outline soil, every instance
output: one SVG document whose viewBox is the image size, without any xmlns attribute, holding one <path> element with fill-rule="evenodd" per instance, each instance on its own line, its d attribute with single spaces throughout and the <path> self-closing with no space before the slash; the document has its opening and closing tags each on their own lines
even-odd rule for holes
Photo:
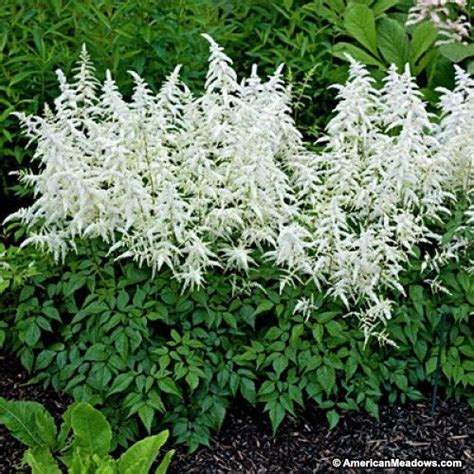
<svg viewBox="0 0 474 474">
<path fill-rule="evenodd" d="M 324 415 L 316 409 L 304 411 L 284 421 L 275 437 L 271 435 L 271 428 L 267 416 L 246 406 L 238 406 L 229 412 L 223 427 L 215 437 L 211 447 L 202 448 L 188 456 L 183 446 L 179 446 L 169 470 L 169 474 L 246 472 L 251 473 L 374 472 L 428 472 L 428 469 L 401 468 L 387 469 L 357 469 L 346 466 L 334 470 L 334 460 L 381 460 L 393 459 L 410 460 L 462 460 L 463 468 L 442 468 L 438 472 L 474 472 L 474 413 L 465 402 L 440 401 L 436 412 L 432 417 L 429 403 L 413 403 L 402 406 L 381 406 L 379 421 L 364 414 L 345 414 L 336 428 L 329 432 Z M 11 357 L 0 354 L 0 396 L 10 399 L 39 401 L 45 405 L 55 417 L 59 418 L 69 403 L 69 399 L 64 395 L 32 385 L 25 385 L 29 376 Z M 17 472 L 23 451 L 23 447 L 0 426 L 0 474 Z"/>
</svg>

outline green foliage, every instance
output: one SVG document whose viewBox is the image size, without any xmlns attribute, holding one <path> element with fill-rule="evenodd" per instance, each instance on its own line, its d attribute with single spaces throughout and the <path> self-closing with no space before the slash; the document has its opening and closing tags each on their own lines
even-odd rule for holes
<svg viewBox="0 0 474 474">
<path fill-rule="evenodd" d="M 0 339 L 43 384 L 71 394 L 78 402 L 103 403 L 103 412 L 112 423 L 113 438 L 103 418 L 87 405 L 67 410 L 59 433 L 35 403 L 16 411 L 32 432 L 21 432 L 10 417 L 9 427 L 26 441 L 42 441 L 28 449 L 24 459 L 35 472 L 56 472 L 51 451 L 65 449 L 71 430 L 75 433 L 75 446 L 64 459 L 80 471 L 85 463 L 99 463 L 103 472 L 140 472 L 152 458 L 164 439 L 151 436 L 133 446 L 119 461 L 111 461 L 108 448 L 138 438 L 141 429 L 153 433 L 162 418 L 178 441 L 189 445 L 191 450 L 208 443 L 212 432 L 221 426 L 230 403 L 237 397 L 266 410 L 275 432 L 285 416 L 310 403 L 326 411 L 329 428 L 336 426 L 343 411 L 364 410 L 376 417 L 380 401 L 403 402 L 422 398 L 433 381 L 441 310 L 447 314 L 447 339 L 441 355 L 443 388 L 447 396 L 467 397 L 474 406 L 474 332 L 469 318 L 474 308 L 474 279 L 455 264 L 445 266 L 440 280 L 452 294 L 432 294 L 420 274 L 420 261 L 414 259 L 403 280 L 408 296 L 398 295 L 398 313 L 387 329 L 399 347 L 364 347 L 362 336 L 352 320 L 344 318 L 345 308 L 310 287 L 280 291 L 277 270 L 264 265 L 244 279 L 212 274 L 205 290 L 184 294 L 166 271 L 152 279 L 150 272 L 131 263 L 114 262 L 100 243 L 79 244 L 78 252 L 59 266 L 32 248 L 0 247 Z M 302 1 L 238 0 L 155 2 L 148 0 L 131 1 L 11 0 L 0 11 L 0 189 L 10 196 L 9 206 L 14 207 L 7 171 L 29 166 L 30 154 L 11 111 L 34 113 L 57 96 L 55 70 L 62 67 L 68 75 L 84 42 L 101 74 L 110 69 L 120 88 L 128 95 L 132 82 L 127 70 L 135 70 L 152 85 L 159 84 L 178 62 L 183 64 L 183 78 L 193 90 L 202 84 L 209 49 L 199 34 L 209 32 L 231 57 L 241 57 L 236 70 L 246 72 L 257 58 L 267 74 L 283 61 L 294 86 L 296 121 L 306 136 L 315 135 L 331 111 L 333 94 L 327 85 L 345 80 L 345 53 L 370 66 L 378 76 L 393 62 L 401 68 L 407 61 L 429 98 L 438 85 L 450 85 L 453 61 L 473 68 L 472 45 L 435 46 L 436 32 L 428 22 L 405 29 L 407 3 L 394 0 L 347 2 L 343 0 Z M 298 299 L 314 295 L 317 309 L 309 319 L 292 313 Z M 88 431 L 87 417 L 94 418 L 101 433 Z M 2 410 L 2 421 L 9 416 Z M 167 453 L 163 466 L 171 459 Z"/>
<path fill-rule="evenodd" d="M 18 290 L 5 293 L 12 301 L 17 298 L 15 314 L 8 318 L 10 347 L 35 376 L 36 381 L 71 394 L 76 401 L 104 404 L 103 412 L 113 424 L 114 442 L 126 445 L 143 430 L 151 432 L 160 428 L 159 420 L 171 427 L 174 437 L 192 450 L 209 442 L 212 432 L 220 428 L 230 404 L 236 397 L 267 411 L 275 432 L 285 416 L 310 403 L 326 411 L 329 427 L 336 426 L 343 411 L 362 410 L 378 417 L 378 404 L 388 399 L 391 403 L 422 399 L 433 382 L 440 312 L 446 312 L 448 334 L 442 356 L 442 385 L 447 396 L 464 397 L 474 402 L 474 332 L 468 316 L 474 311 L 474 278 L 461 270 L 457 264 L 448 265 L 441 271 L 441 282 L 451 291 L 450 295 L 433 295 L 420 275 L 420 262 L 414 261 L 402 280 L 408 296 L 396 295 L 398 311 L 387 330 L 399 347 L 364 346 L 363 335 L 340 304 L 325 297 L 311 286 L 279 290 L 279 276 L 275 268 L 263 265 L 244 279 L 217 274 L 210 275 L 205 289 L 184 294 L 167 271 L 152 277 L 150 272 L 131 263 L 114 262 L 102 244 L 94 241 L 89 248 L 80 243 L 77 255 L 70 255 L 63 265 L 37 260 L 38 272 Z M 297 300 L 314 295 L 315 312 L 308 318 L 293 313 Z M 31 253 L 30 261 L 34 260 L 35 251 L 25 247 L 25 254 Z M 101 449 L 106 451 L 110 437 L 108 433 Z"/>
<path fill-rule="evenodd" d="M 159 434 L 142 439 L 129 448 L 118 460 L 114 460 L 109 454 L 111 447 L 112 431 L 105 417 L 88 403 L 79 403 L 71 405 L 63 416 L 63 422 L 58 436 L 56 426 L 52 417 L 42 405 L 35 402 L 8 401 L 0 397 L 0 423 L 10 431 L 12 435 L 28 447 L 24 455 L 24 462 L 30 467 L 33 474 L 58 474 L 62 472 L 55 458 L 59 458 L 70 473 L 135 474 L 145 474 L 149 472 L 161 448 L 168 438 L 168 432 L 164 431 Z M 166 453 L 155 473 L 165 473 L 174 451 L 172 450 Z"/>
<path fill-rule="evenodd" d="M 437 45 L 438 33 L 434 25 L 427 21 L 409 27 L 405 26 L 409 4 L 396 0 L 372 0 L 365 2 L 334 0 L 324 0 L 320 5 L 320 13 L 325 16 L 340 33 L 339 39 L 332 51 L 335 56 L 343 60 L 349 55 L 358 61 L 373 68 L 374 75 L 381 78 L 383 72 L 393 63 L 401 70 L 408 64 L 412 73 L 424 88 L 428 99 L 434 99 L 434 92 L 437 86 L 451 87 L 453 79 L 453 64 L 466 60 L 466 68 L 474 68 L 474 52 L 472 44 L 453 44 Z"/>
<path fill-rule="evenodd" d="M 269 74 L 280 63 L 286 63 L 288 73 L 295 82 L 297 99 L 305 104 L 307 109 L 301 120 L 303 128 L 313 126 L 315 112 L 330 111 L 331 96 L 327 95 L 327 87 L 331 81 L 330 32 L 324 25 L 324 21 L 312 8 L 312 1 L 285 1 L 282 5 L 272 0 L 218 0 L 211 2 L 196 0 L 155 2 L 151 0 L 88 0 L 79 2 L 72 0 L 12 0 L 5 3 L 0 11 L 0 148 L 0 190 L 11 199 L 7 207 L 1 210 L 3 217 L 17 206 L 12 199 L 13 188 L 25 195 L 26 191 L 14 186 L 16 179 L 8 176 L 7 171 L 30 166 L 31 152 L 25 148 L 26 142 L 19 129 L 18 121 L 10 112 L 19 111 L 37 114 L 47 102 L 51 104 L 58 93 L 55 72 L 60 67 L 68 76 L 77 59 L 82 43 L 86 44 L 101 77 L 109 68 L 120 89 L 127 95 L 131 92 L 132 80 L 128 70 L 136 71 L 151 85 L 159 85 L 177 64 L 183 64 L 182 76 L 191 89 L 199 89 L 204 81 L 209 47 L 199 34 L 208 33 L 226 48 L 227 55 L 240 59 L 236 67 L 239 72 L 248 72 L 253 62 L 258 61 Z M 313 99 L 318 99 L 317 106 L 309 101 L 308 90 Z M 306 79 L 307 87 L 301 88 Z"/>
</svg>

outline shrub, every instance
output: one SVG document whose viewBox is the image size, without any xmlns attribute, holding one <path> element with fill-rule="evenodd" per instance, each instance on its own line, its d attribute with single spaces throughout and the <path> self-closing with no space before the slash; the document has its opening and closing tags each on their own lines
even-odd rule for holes
<svg viewBox="0 0 474 474">
<path fill-rule="evenodd" d="M 9 346 L 39 381 L 65 391 L 81 401 L 103 403 L 122 444 L 155 427 L 157 411 L 162 413 L 177 439 L 192 448 L 208 443 L 211 431 L 220 428 L 230 402 L 237 397 L 265 406 L 275 431 L 284 417 L 310 401 L 326 411 L 330 427 L 336 425 L 341 411 L 363 408 L 376 417 L 379 399 L 419 399 L 431 381 L 436 362 L 436 339 L 441 312 L 448 316 L 448 340 L 441 356 L 446 394 L 473 398 L 472 331 L 468 321 L 472 310 L 472 132 L 473 82 L 460 68 L 454 91 L 443 90 L 440 120 L 433 122 L 410 73 L 391 68 L 381 90 L 361 64 L 351 61 L 349 83 L 339 87 L 339 103 L 324 138 L 325 146 L 316 153 L 305 150 L 289 110 L 290 96 L 278 72 L 264 84 L 254 72 L 240 84 L 228 58 L 211 38 L 211 65 L 204 95 L 195 97 L 178 79 L 177 70 L 156 95 L 137 74 L 131 103 L 123 100 L 109 73 L 100 92 L 85 51 L 72 85 L 60 74 L 61 95 L 43 117 L 22 117 L 32 138 L 38 139 L 36 157 L 42 160 L 39 173 L 22 173 L 25 183 L 34 185 L 39 196 L 35 204 L 15 214 L 32 227 L 30 242 L 45 244 L 59 257 L 55 263 L 25 247 L 35 270 L 30 274 L 14 248 L 6 254 L 3 300 L 8 302 L 3 333 L 8 332 Z M 12 286 L 11 268 L 18 268 L 27 278 L 19 292 Z M 379 325 L 385 325 L 395 347 L 375 346 L 368 336 L 377 332 L 381 343 L 389 341 Z M 344 318 L 349 310 L 363 322 L 363 334 L 351 318 Z M 117 248 L 138 263 L 115 258 Z"/>
<path fill-rule="evenodd" d="M 13 0 L 6 2 L 0 13 L 0 102 L 2 106 L 0 117 L 0 150 L 3 158 L 0 167 L 0 190 L 2 196 L 8 196 L 8 207 L 0 209 L 0 219 L 18 207 L 18 200 L 14 198 L 13 190 L 25 192 L 17 187 L 15 179 L 8 176 L 8 171 L 28 168 L 32 165 L 30 151 L 24 148 L 25 141 L 11 112 L 20 109 L 27 113 L 38 114 L 45 104 L 58 95 L 55 71 L 60 67 L 69 75 L 82 44 L 86 44 L 98 67 L 98 75 L 102 78 L 108 68 L 126 97 L 130 95 L 133 85 L 129 70 L 134 70 L 153 86 L 161 83 L 177 64 L 184 64 L 182 74 L 192 91 L 199 87 L 203 79 L 202 68 L 207 56 L 207 49 L 204 42 L 196 41 L 197 35 L 207 32 L 227 47 L 232 56 L 240 58 L 237 67 L 239 71 L 249 70 L 256 57 L 267 73 L 273 70 L 274 64 L 286 63 L 286 70 L 297 83 L 307 82 L 307 87 L 298 89 L 299 100 L 312 110 L 330 111 L 332 98 L 326 91 L 332 75 L 329 49 L 331 45 L 330 30 L 319 15 L 310 9 L 307 1 L 286 2 L 280 6 L 272 0 L 214 1 L 188 0 L 184 2 L 158 2 L 143 0 L 46 2 L 41 0 Z M 299 114 L 301 124 L 311 128 L 315 120 L 303 112 Z M 318 100 L 317 105 L 310 103 L 306 97 L 309 92 Z M 313 74 L 307 75 L 313 67 Z"/>
<path fill-rule="evenodd" d="M 326 412 L 331 426 L 337 422 L 339 414 L 348 410 L 364 410 L 377 417 L 379 403 L 421 399 L 432 384 L 436 361 L 441 312 L 447 315 L 446 344 L 442 351 L 441 363 L 443 375 L 440 382 L 446 395 L 474 399 L 474 334 L 469 319 L 474 309 L 474 279 L 454 263 L 444 266 L 440 274 L 440 282 L 451 294 L 432 294 L 420 272 L 421 261 L 413 260 L 410 269 L 401 276 L 408 296 L 394 295 L 395 315 L 387 327 L 398 348 L 370 343 L 364 347 L 364 339 L 354 320 L 343 318 L 344 308 L 312 287 L 286 288 L 279 294 L 279 270 L 269 265 L 250 270 L 248 278 L 212 273 L 205 290 L 182 293 L 178 283 L 170 278 L 170 271 L 163 271 L 151 279 L 151 271 L 130 262 L 113 262 L 100 240 L 78 244 L 78 254 L 69 254 L 64 265 L 37 261 L 39 273 L 23 285 L 21 292 L 7 292 L 16 312 L 8 318 L 8 346 L 35 376 L 35 381 L 70 394 L 78 401 L 102 403 L 119 442 L 125 445 L 144 429 L 149 432 L 159 429 L 158 420 L 170 427 L 176 439 L 194 449 L 200 444 L 208 444 L 212 432 L 220 427 L 230 404 L 239 398 L 262 407 L 269 413 L 275 431 L 286 413 L 292 415 L 301 405 L 318 407 Z M 293 312 L 303 298 L 312 302 L 304 312 Z M 36 259 L 28 246 L 22 252 Z"/>
<path fill-rule="evenodd" d="M 464 183 L 472 180 L 471 159 L 472 137 L 460 129 L 455 120 L 463 120 L 470 131 L 468 116 L 472 108 L 473 81 L 459 68 L 454 92 L 445 90 L 441 99 L 443 110 L 439 126 L 433 123 L 408 67 L 400 74 L 393 65 L 379 91 L 365 68 L 352 60 L 348 82 L 339 91 L 335 117 L 328 123 L 324 149 L 316 155 L 307 151 L 290 115 L 290 93 L 281 80 L 280 68 L 264 83 L 253 68 L 250 76 L 239 83 L 231 61 L 208 35 L 211 50 L 204 94 L 196 98 L 179 79 L 177 67 L 157 94 L 152 94 L 141 78 L 134 73 L 135 87 L 130 105 L 124 101 L 109 73 L 100 90 L 85 48 L 72 83 L 68 83 L 61 71 L 57 72 L 61 90 L 53 111 L 47 108 L 43 117 L 19 115 L 30 139 L 38 143 L 35 158 L 40 161 L 40 172 L 20 175 L 23 182 L 34 187 L 37 200 L 30 208 L 22 209 L 8 219 L 19 218 L 34 231 L 24 243 L 36 243 L 52 251 L 56 259 L 63 258 L 78 237 L 100 237 L 110 244 L 110 253 L 120 249 L 119 258 L 129 257 L 158 271 L 165 265 L 186 289 L 205 285 L 205 273 L 216 267 L 244 273 L 261 260 L 273 261 L 284 270 L 281 285 L 310 281 L 339 298 L 361 322 L 366 340 L 373 335 L 386 339 L 379 327 L 392 317 L 392 303 L 383 293 L 389 288 L 404 292 L 398 278 L 415 246 L 423 242 L 436 249 L 440 236 L 433 227 L 444 220 L 456 202 L 470 206 L 471 195 Z M 468 208 L 465 221 L 469 233 L 473 232 Z"/>
<path fill-rule="evenodd" d="M 109 424 L 103 415 L 88 403 L 79 403 L 71 405 L 64 414 L 59 433 L 52 417 L 42 405 L 36 402 L 10 401 L 0 398 L 0 421 L 10 432 L 17 439 L 28 447 L 24 454 L 24 461 L 34 474 L 58 474 L 62 472 L 52 453 L 60 453 L 61 464 L 67 468 L 69 473 L 91 473 L 102 472 L 122 474 L 133 473 L 148 474 L 161 448 L 168 438 L 168 432 L 165 431 L 157 435 L 151 436 L 139 441 L 122 454 L 118 460 L 114 460 L 110 455 L 112 432 Z M 155 472 L 158 474 L 165 473 L 175 451 L 171 450 L 166 453 L 163 460 Z"/>
</svg>

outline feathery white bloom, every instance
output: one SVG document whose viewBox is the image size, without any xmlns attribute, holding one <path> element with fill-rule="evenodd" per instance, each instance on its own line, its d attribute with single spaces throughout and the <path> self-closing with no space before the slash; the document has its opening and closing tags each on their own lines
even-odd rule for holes
<svg viewBox="0 0 474 474">
<path fill-rule="evenodd" d="M 254 65 L 249 78 L 238 81 L 230 59 L 208 35 L 210 59 L 204 94 L 196 98 L 180 80 L 177 66 L 156 95 L 137 74 L 131 72 L 135 85 L 131 101 L 125 101 L 108 71 L 104 83 L 99 86 L 85 49 L 71 85 L 59 71 L 60 93 L 53 110 L 46 109 L 44 117 L 19 116 L 30 139 L 36 142 L 35 158 L 40 162 L 38 174 L 22 173 L 19 179 L 34 188 L 36 202 L 9 217 L 23 220 L 33 230 L 26 241 L 47 247 L 56 258 L 64 258 L 78 237 L 101 238 L 110 244 L 110 251 L 151 267 L 154 273 L 167 266 L 186 289 L 205 285 L 206 273 L 217 267 L 227 271 L 247 273 L 260 253 L 283 270 L 280 285 L 312 283 L 342 301 L 350 313 L 359 318 L 366 337 L 374 335 L 387 343 L 386 333 L 378 328 L 391 318 L 392 304 L 385 296 L 388 288 L 405 293 L 398 277 L 418 244 L 428 241 L 438 245 L 436 257 L 425 264 L 435 267 L 446 258 L 456 258 L 472 243 L 474 144 L 474 80 L 457 68 L 455 90 L 443 91 L 441 123 L 436 126 L 407 67 L 401 74 L 392 66 L 381 89 L 377 89 L 366 68 L 351 59 L 349 81 L 337 87 L 339 102 L 320 142 L 325 146 L 317 155 L 307 150 L 291 117 L 291 93 L 283 83 L 281 66 L 266 82 L 260 78 Z M 459 234 L 448 247 L 442 247 L 430 224 L 444 220 L 460 192 L 469 202 Z M 308 315 L 313 303 L 302 300 L 294 310 Z"/>
</svg>

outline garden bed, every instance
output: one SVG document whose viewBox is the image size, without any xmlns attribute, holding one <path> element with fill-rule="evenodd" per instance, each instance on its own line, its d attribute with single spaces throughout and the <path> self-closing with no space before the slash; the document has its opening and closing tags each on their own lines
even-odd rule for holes
<svg viewBox="0 0 474 474">
<path fill-rule="evenodd" d="M 405 406 L 381 406 L 380 422 L 363 414 L 346 414 L 334 430 L 328 432 L 324 414 L 316 410 L 306 410 L 294 418 L 287 418 L 274 438 L 271 434 L 270 421 L 258 411 L 240 405 L 229 413 L 223 427 L 210 448 L 203 448 L 188 456 L 184 447 L 178 446 L 176 455 L 170 469 L 171 473 L 233 472 L 237 471 L 306 472 L 321 471 L 326 472 L 331 468 L 333 459 L 387 459 L 392 458 L 411 459 L 462 460 L 466 471 L 471 473 L 474 468 L 474 415 L 466 403 L 450 401 L 441 401 L 436 415 L 431 417 L 429 403 L 412 403 Z M 68 397 L 33 385 L 25 385 L 29 375 L 7 355 L 0 355 L 0 395 L 10 399 L 40 401 L 58 418 L 68 405 Z M 13 473 L 20 462 L 23 449 L 21 445 L 12 438 L 4 428 L 0 428 L 0 473 Z"/>
</svg>

